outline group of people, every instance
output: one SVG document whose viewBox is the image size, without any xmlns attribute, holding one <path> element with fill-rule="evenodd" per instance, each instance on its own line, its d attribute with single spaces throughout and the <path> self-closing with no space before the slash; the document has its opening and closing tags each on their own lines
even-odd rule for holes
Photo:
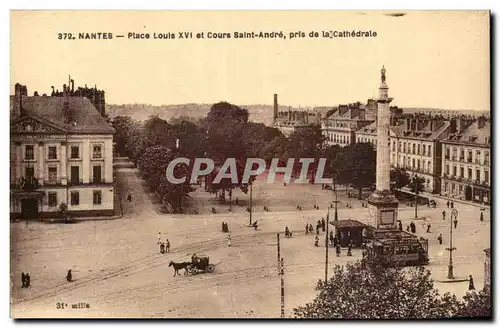
<svg viewBox="0 0 500 328">
<path fill-rule="evenodd" d="M 30 287 L 30 275 L 27 273 L 22 272 L 22 288 L 26 288 Z"/>
<path fill-rule="evenodd" d="M 324 232 L 326 231 L 326 222 L 324 218 L 321 218 L 323 219 L 317 221 L 316 228 L 316 235 L 319 235 L 320 229 Z M 306 224 L 305 227 L 305 234 L 309 234 L 314 232 L 312 224 Z"/>
<path fill-rule="evenodd" d="M 160 253 L 162 254 L 171 252 L 170 251 L 170 242 L 168 238 L 164 241 L 163 241 L 161 236 L 161 232 L 159 232 L 158 235 L 158 239 L 157 243 L 160 247 Z"/>
</svg>

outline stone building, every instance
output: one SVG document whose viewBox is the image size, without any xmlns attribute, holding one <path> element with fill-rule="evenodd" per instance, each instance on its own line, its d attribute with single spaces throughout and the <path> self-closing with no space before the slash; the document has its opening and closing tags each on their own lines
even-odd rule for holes
<svg viewBox="0 0 500 328">
<path fill-rule="evenodd" d="M 321 116 L 319 112 L 310 110 L 293 110 L 290 108 L 286 111 L 279 111 L 278 102 L 278 96 L 276 93 L 274 96 L 273 115 L 273 127 L 277 128 L 281 132 L 288 137 L 294 132 L 310 128 L 314 124 L 319 124 Z"/>
<path fill-rule="evenodd" d="M 114 211 L 113 160 L 112 150 L 114 130 L 91 101 L 85 95 L 76 93 L 72 87 L 64 85 L 62 93 L 54 90 L 52 96 L 42 95 L 28 96 L 26 85 L 15 84 L 15 94 L 10 99 L 10 177 L 11 185 L 10 210 L 11 216 L 31 219 L 56 216 L 62 204 L 66 205 L 69 212 L 75 216 L 91 216 L 112 215 Z"/>
<path fill-rule="evenodd" d="M 485 203 L 491 203 L 491 141 L 490 120 L 483 116 L 474 119 L 468 118 L 456 119 L 456 125 L 455 132 L 449 135 L 447 139 L 443 141 L 442 157 L 444 158 L 442 165 L 442 185 L 441 194 L 466 200 Z"/>
</svg>

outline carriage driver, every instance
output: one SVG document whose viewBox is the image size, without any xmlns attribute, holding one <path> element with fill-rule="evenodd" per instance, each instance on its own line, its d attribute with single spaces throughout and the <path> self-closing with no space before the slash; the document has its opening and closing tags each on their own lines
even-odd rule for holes
<svg viewBox="0 0 500 328">
<path fill-rule="evenodd" d="M 192 261 L 193 266 L 197 266 L 197 264 L 199 260 L 196 254 L 197 253 L 194 253 L 191 258 L 191 263 Z"/>
</svg>

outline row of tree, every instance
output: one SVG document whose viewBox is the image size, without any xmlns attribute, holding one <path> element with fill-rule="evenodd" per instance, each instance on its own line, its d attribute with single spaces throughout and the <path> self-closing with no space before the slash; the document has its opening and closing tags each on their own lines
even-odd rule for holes
<svg viewBox="0 0 500 328">
<path fill-rule="evenodd" d="M 193 189 L 187 181 L 185 185 L 172 185 L 165 179 L 165 169 L 173 158 L 181 156 L 192 159 L 199 157 L 208 157 L 214 161 L 216 168 L 214 175 L 227 158 L 235 158 L 237 163 L 239 183 L 233 184 L 230 179 L 222 179 L 218 184 L 210 183 L 208 190 L 213 193 L 221 192 L 223 199 L 226 194 L 231 195 L 234 188 L 239 188 L 246 193 L 248 185 L 241 183 L 246 158 L 262 158 L 268 163 L 275 158 L 280 159 L 280 165 L 286 165 L 287 159 L 295 158 L 294 175 L 298 175 L 301 169 L 300 158 L 312 158 L 316 161 L 310 166 L 308 174 L 315 174 L 320 157 L 327 159 L 324 177 L 331 177 L 338 184 L 351 186 L 358 189 L 360 198 L 363 188 L 372 187 L 375 182 L 376 166 L 376 153 L 371 143 L 356 143 L 343 147 L 326 144 L 319 125 L 299 130 L 286 137 L 277 129 L 248 121 L 249 115 L 247 110 L 226 102 L 221 102 L 213 105 L 205 118 L 194 122 L 186 118 L 171 119 L 170 123 L 154 115 L 144 122 L 137 122 L 128 117 L 119 116 L 114 118 L 112 123 L 115 129 L 115 151 L 131 158 L 138 166 L 148 185 L 177 210 L 181 207 L 182 198 Z M 406 172 L 398 169 L 391 173 L 395 187 L 399 189 L 413 182 Z M 191 166 L 177 166 L 176 176 L 188 175 L 188 181 L 191 171 Z"/>
</svg>

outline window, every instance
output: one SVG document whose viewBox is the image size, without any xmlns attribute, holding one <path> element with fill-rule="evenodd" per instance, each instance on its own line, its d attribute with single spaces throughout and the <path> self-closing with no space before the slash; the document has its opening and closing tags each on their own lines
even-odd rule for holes
<svg viewBox="0 0 500 328">
<path fill-rule="evenodd" d="M 34 160 L 34 146 L 32 145 L 25 145 L 25 159 L 28 160 Z"/>
<path fill-rule="evenodd" d="M 464 167 L 461 167 L 460 170 L 460 178 L 464 178 Z"/>
<path fill-rule="evenodd" d="M 78 184 L 80 179 L 79 176 L 80 171 L 79 166 L 71 166 L 71 183 L 74 184 Z"/>
<path fill-rule="evenodd" d="M 489 154 L 490 153 L 486 152 L 485 153 L 484 165 L 489 165 Z"/>
<path fill-rule="evenodd" d="M 419 143 L 417 146 L 417 152 L 420 156 L 420 152 L 421 148 Z"/>
<path fill-rule="evenodd" d="M 479 182 L 480 180 L 480 170 L 478 169 L 476 169 L 476 181 Z"/>
<path fill-rule="evenodd" d="M 404 142 L 403 145 L 403 152 L 406 152 L 406 142 Z"/>
<path fill-rule="evenodd" d="M 400 142 L 398 144 L 399 150 L 401 153 L 402 149 L 402 143 Z"/>
<path fill-rule="evenodd" d="M 467 162 L 472 163 L 473 152 L 470 150 L 468 152 Z"/>
<path fill-rule="evenodd" d="M 93 166 L 93 182 L 96 183 L 101 183 L 101 166 Z"/>
<path fill-rule="evenodd" d="M 415 154 L 415 145 L 413 142 L 412 147 L 412 154 Z"/>
<path fill-rule="evenodd" d="M 428 173 L 431 173 L 431 161 L 428 161 L 427 168 L 428 169 Z"/>
<path fill-rule="evenodd" d="M 468 173 L 467 171 L 468 175 L 467 178 L 471 180 L 472 180 L 472 169 L 470 168 L 468 168 Z"/>
<path fill-rule="evenodd" d="M 445 159 L 450 159 L 450 150 L 451 149 L 447 148 L 445 150 Z"/>
<path fill-rule="evenodd" d="M 51 182 L 55 182 L 57 179 L 57 167 L 49 167 L 48 169 L 48 173 L 49 181 Z"/>
<path fill-rule="evenodd" d="M 93 158 L 102 158 L 102 146 L 100 145 L 93 145 L 93 152 L 92 154 Z"/>
<path fill-rule="evenodd" d="M 426 145 L 422 145 L 422 154 L 425 155 L 426 155 Z"/>
<path fill-rule="evenodd" d="M 457 167 L 455 166 L 453 166 L 453 176 L 457 176 Z"/>
<path fill-rule="evenodd" d="M 415 160 L 413 157 L 412 162 L 412 168 L 415 168 L 416 164 L 415 166 Z"/>
<path fill-rule="evenodd" d="M 25 170 L 25 177 L 34 177 L 34 168 L 32 167 L 26 167 Z"/>
<path fill-rule="evenodd" d="M 457 150 L 456 148 L 453 148 L 452 155 L 452 159 L 455 160 L 456 160 Z"/>
<path fill-rule="evenodd" d="M 49 192 L 48 195 L 48 205 L 49 207 L 53 207 L 57 206 L 57 193 L 55 192 Z"/>
<path fill-rule="evenodd" d="M 71 205 L 76 206 L 80 205 L 79 204 L 79 192 L 77 191 L 72 191 L 70 195 L 71 201 Z"/>
<path fill-rule="evenodd" d="M 484 170 L 484 174 L 485 174 L 484 180 L 485 182 L 489 182 L 489 172 L 488 170 Z"/>
<path fill-rule="evenodd" d="M 431 156 L 432 149 L 430 144 L 427 148 L 427 156 L 431 157 L 429 156 Z"/>
<path fill-rule="evenodd" d="M 420 169 L 421 167 L 421 161 L 419 160 L 417 160 L 417 168 Z"/>
<path fill-rule="evenodd" d="M 450 169 L 450 166 L 448 165 L 445 166 L 445 171 L 446 175 L 449 175 L 450 171 L 449 167 Z"/>
<path fill-rule="evenodd" d="M 102 201 L 102 194 L 100 190 L 96 191 L 93 191 L 93 204 L 96 205 L 101 205 Z"/>
<path fill-rule="evenodd" d="M 51 147 L 48 147 L 48 158 L 49 160 L 53 160 L 57 159 L 57 147 L 53 146 L 49 146 Z"/>
<path fill-rule="evenodd" d="M 462 149 L 460 149 L 460 161 L 464 161 L 465 155 L 464 154 L 464 150 Z"/>
<path fill-rule="evenodd" d="M 77 146 L 71 146 L 71 154 L 70 158 L 74 159 L 78 159 L 80 157 L 79 154 L 79 147 Z"/>
<path fill-rule="evenodd" d="M 479 151 L 476 151 L 476 156 L 475 163 L 479 164 L 481 155 L 481 151 L 477 150 Z"/>
</svg>

